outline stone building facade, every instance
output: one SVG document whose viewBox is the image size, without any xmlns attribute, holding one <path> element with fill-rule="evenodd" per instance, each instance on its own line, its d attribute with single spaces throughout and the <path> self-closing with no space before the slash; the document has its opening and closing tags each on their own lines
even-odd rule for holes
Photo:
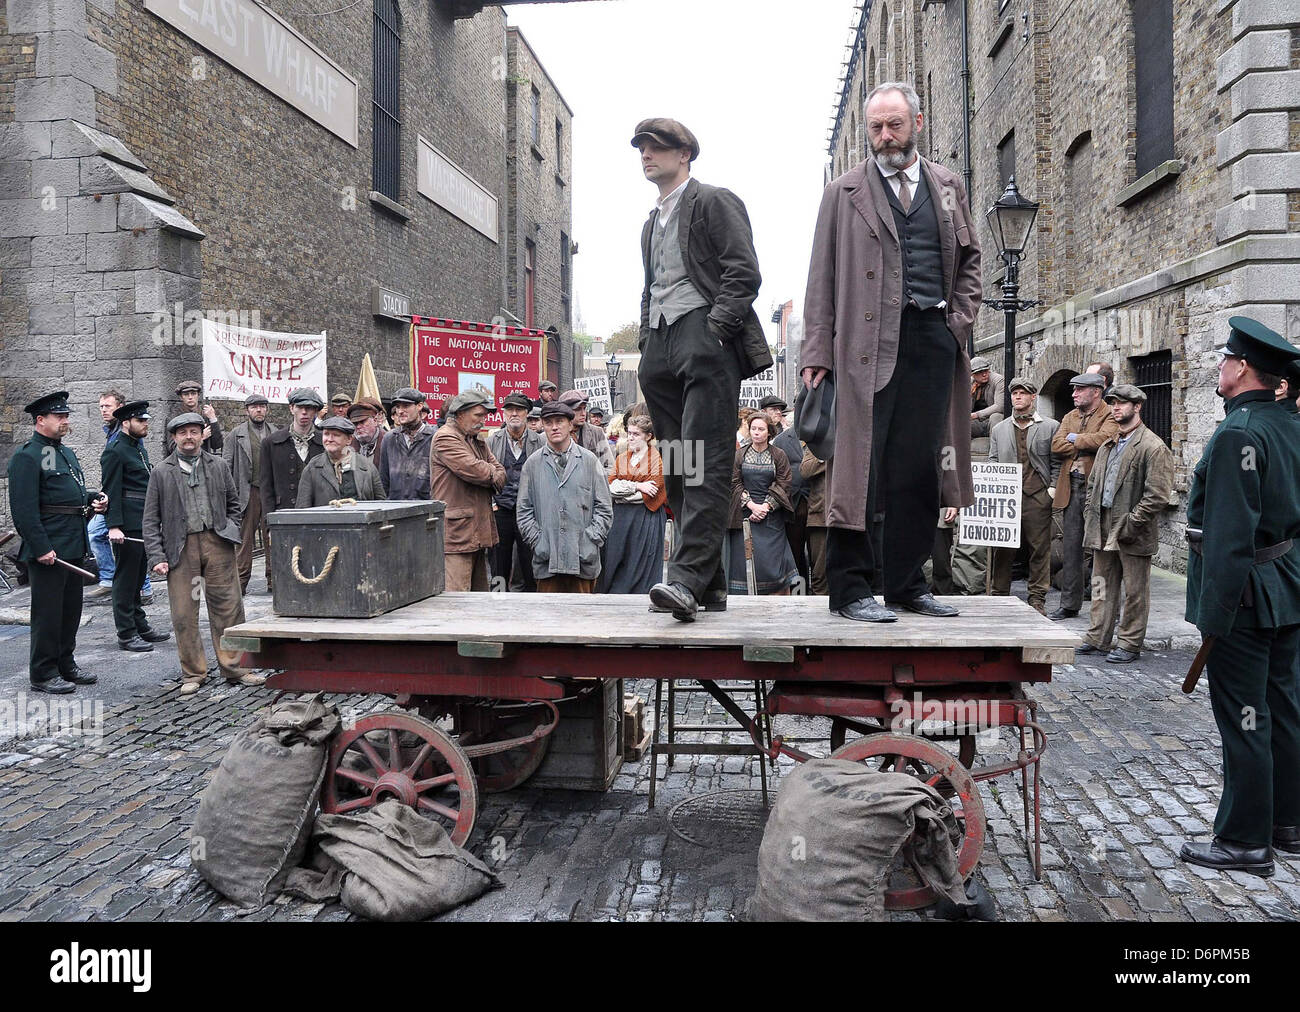
<svg viewBox="0 0 1300 1012">
<path fill-rule="evenodd" d="M 828 174 L 831 179 L 867 156 L 861 102 L 882 81 L 906 79 L 918 90 L 925 117 L 918 145 L 922 154 L 965 176 L 983 247 L 985 296 L 998 297 L 1003 268 L 984 216 L 1013 172 L 1020 192 L 1041 205 L 1021 269 L 1021 297 L 1043 303 L 1018 317 L 1016 363 L 1042 383 L 1041 408 L 1056 417 L 1069 408 L 1068 378 L 1093 360 L 1109 361 L 1119 381 L 1136 382 L 1148 391 L 1147 421 L 1168 440 L 1176 459 L 1175 504 L 1163 517 L 1159 564 L 1181 570 L 1185 559 L 1185 497 L 1192 470 L 1221 414 L 1212 349 L 1223 341 L 1230 315 L 1252 315 L 1300 344 L 1300 0 L 991 0 L 868 0 L 860 13 L 830 137 Z M 1003 316 L 985 308 L 976 325 L 976 350 L 1002 362 Z"/>
<path fill-rule="evenodd" d="M 559 227 L 568 235 L 571 178 L 547 191 L 509 188 L 513 42 L 500 6 L 469 12 L 449 0 L 377 0 L 315 16 L 288 0 L 4 0 L 0 33 L 0 469 L 31 428 L 21 406 L 41 391 L 66 386 L 75 407 L 73 445 L 96 481 L 101 446 L 96 398 L 106 386 L 155 402 L 155 445 L 180 378 L 202 374 L 202 344 L 186 316 L 215 313 L 273 331 L 328 334 L 329 388 L 352 392 L 367 351 L 384 393 L 409 382 L 408 325 L 374 310 L 375 288 L 404 296 L 407 313 L 484 322 L 523 315 L 508 253 L 519 222 L 542 222 L 546 255 L 537 258 L 538 328 L 553 328 L 563 382 L 573 375 L 572 341 L 560 301 Z M 547 107 L 563 111 L 567 165 L 571 114 L 548 82 Z M 529 49 L 524 74 L 547 80 Z M 217 402 L 229 422 L 243 414 L 234 402 Z M 7 513 L 4 472 L 0 470 L 0 514 Z M 554 143 L 554 123 L 543 136 L 544 151 Z"/>
</svg>

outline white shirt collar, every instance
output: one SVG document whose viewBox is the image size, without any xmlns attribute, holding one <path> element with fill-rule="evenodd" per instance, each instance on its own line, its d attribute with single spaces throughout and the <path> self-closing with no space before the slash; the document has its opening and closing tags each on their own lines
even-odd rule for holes
<svg viewBox="0 0 1300 1012">
<path fill-rule="evenodd" d="M 905 169 L 899 170 L 888 166 L 877 160 L 877 165 L 882 175 L 888 179 L 900 172 L 908 180 L 913 192 L 920 178 L 921 160 L 919 154 L 910 166 Z"/>
<path fill-rule="evenodd" d="M 681 184 L 668 194 L 656 200 L 655 208 L 658 213 L 658 221 L 661 226 L 666 224 L 684 190 L 691 180 L 689 176 Z"/>
</svg>

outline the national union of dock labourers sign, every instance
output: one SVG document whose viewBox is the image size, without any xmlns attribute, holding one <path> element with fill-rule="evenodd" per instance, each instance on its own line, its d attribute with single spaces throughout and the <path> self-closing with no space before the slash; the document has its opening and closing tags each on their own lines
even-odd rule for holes
<svg viewBox="0 0 1300 1012">
<path fill-rule="evenodd" d="M 417 191 L 495 242 L 498 238 L 498 199 L 422 136 L 418 136 Z"/>
<path fill-rule="evenodd" d="M 974 504 L 959 511 L 958 542 L 964 545 L 1014 548 L 1020 546 L 1021 489 L 1022 469 L 1020 464 L 1004 464 L 992 462 L 971 462 L 975 499 Z"/>
<path fill-rule="evenodd" d="M 498 407 L 486 417 L 485 425 L 495 428 L 503 424 L 499 406 L 506 396 L 516 391 L 530 398 L 536 397 L 543 364 L 545 332 L 529 328 L 497 326 L 482 323 L 413 317 L 411 332 L 411 385 L 426 395 L 430 406 L 440 418 L 444 399 L 467 390 L 483 389 Z"/>
<path fill-rule="evenodd" d="M 358 144 L 358 89 L 354 79 L 275 13 L 250 0 L 145 0 L 145 8 L 354 147 Z"/>
<path fill-rule="evenodd" d="M 300 387 L 313 388 L 324 400 L 328 398 L 326 366 L 326 333 L 310 334 L 281 333 L 228 325 L 205 318 L 203 322 L 204 398 L 242 400 L 252 394 L 262 394 L 272 403 L 287 404 L 289 392 Z"/>
</svg>

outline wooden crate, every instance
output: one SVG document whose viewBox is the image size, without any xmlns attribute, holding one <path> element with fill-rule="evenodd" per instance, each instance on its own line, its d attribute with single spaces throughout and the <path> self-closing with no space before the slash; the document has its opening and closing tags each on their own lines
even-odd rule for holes
<svg viewBox="0 0 1300 1012">
<path fill-rule="evenodd" d="M 528 782 L 529 786 L 542 786 L 576 790 L 605 791 L 609 788 L 622 765 L 622 679 L 601 679 L 590 693 L 579 699 L 559 704 L 560 722 L 551 736 L 547 754 L 538 770 Z M 594 683 L 580 682 L 574 686 L 586 686 Z"/>
<path fill-rule="evenodd" d="M 371 501 L 343 507 L 326 506 L 276 511 L 268 516 L 274 577 L 273 608 L 276 615 L 327 618 L 370 618 L 442 593 L 445 585 L 443 503 L 434 501 Z M 317 583 L 309 582 L 319 576 L 329 563 L 329 573 Z M 295 549 L 298 553 L 297 573 L 293 572 Z"/>
</svg>

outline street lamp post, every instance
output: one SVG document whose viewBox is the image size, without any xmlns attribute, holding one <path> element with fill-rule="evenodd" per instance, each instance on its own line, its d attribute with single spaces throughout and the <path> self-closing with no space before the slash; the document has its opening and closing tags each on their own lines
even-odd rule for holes
<svg viewBox="0 0 1300 1012">
<path fill-rule="evenodd" d="M 616 358 L 616 353 L 611 351 L 610 358 L 605 362 L 610 392 L 610 406 L 611 416 L 614 409 L 616 390 L 616 379 L 621 367 L 621 362 Z"/>
<path fill-rule="evenodd" d="M 1004 414 L 1011 418 L 1010 382 L 1015 373 L 1015 330 L 1017 313 L 1041 304 L 1041 300 L 1022 300 L 1018 298 L 1019 286 L 1019 263 L 1030 235 L 1040 204 L 1022 198 L 1012 174 L 1004 192 L 986 216 L 999 247 L 999 255 L 1006 267 L 1002 285 L 1002 299 L 984 299 L 982 303 L 1004 313 Z"/>
</svg>

